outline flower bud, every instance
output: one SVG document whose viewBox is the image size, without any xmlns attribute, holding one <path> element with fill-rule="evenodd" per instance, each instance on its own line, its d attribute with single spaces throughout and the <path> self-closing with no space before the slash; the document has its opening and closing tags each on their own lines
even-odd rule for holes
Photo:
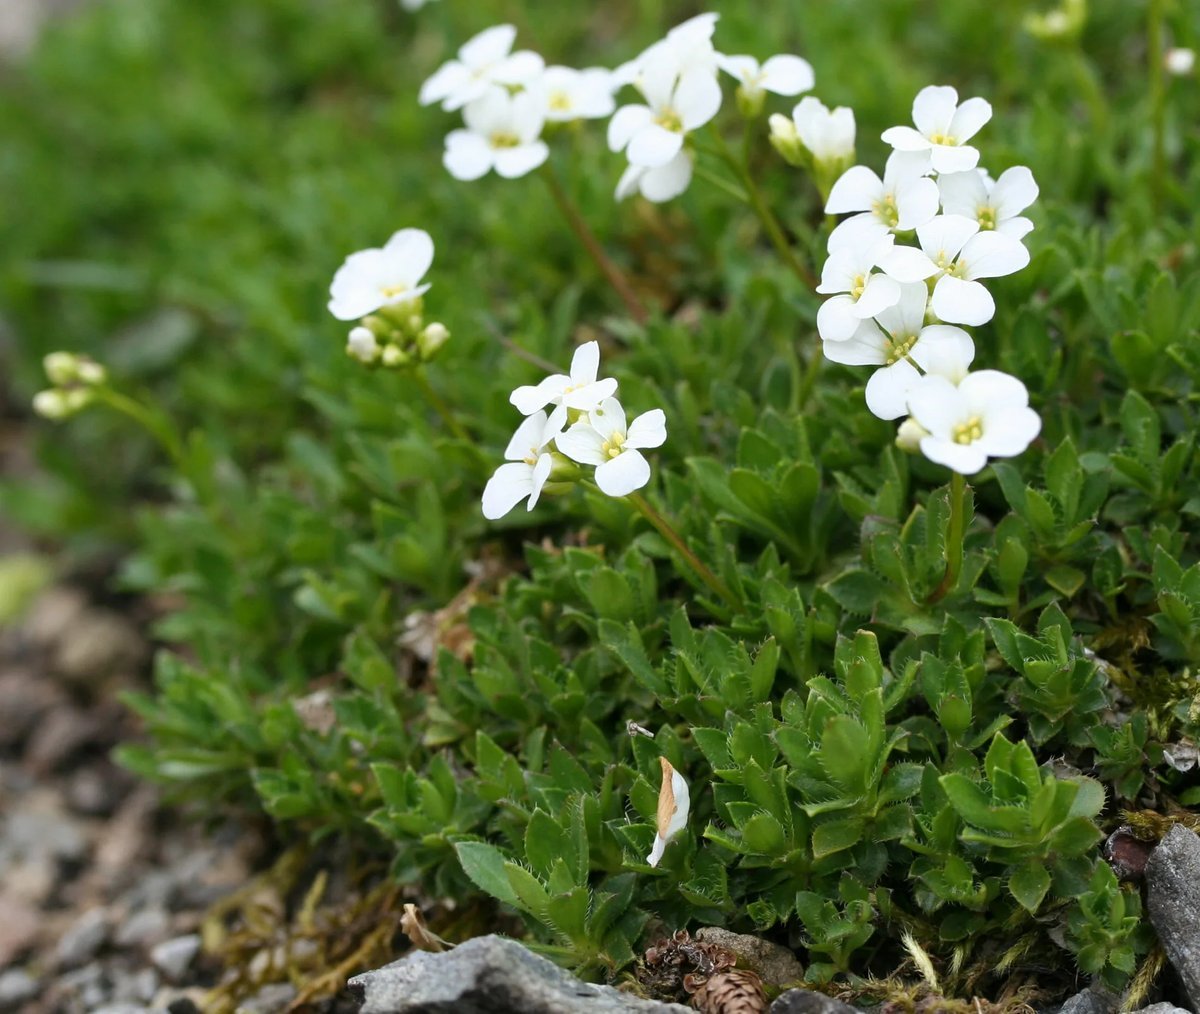
<svg viewBox="0 0 1200 1014">
<path fill-rule="evenodd" d="M 806 164 L 806 153 L 801 143 L 794 121 L 789 117 L 776 113 L 770 116 L 768 120 L 770 130 L 769 141 L 785 161 L 794 166 L 800 167 Z"/>
<path fill-rule="evenodd" d="M 87 406 L 93 398 L 91 392 L 82 388 L 66 389 L 57 388 L 40 391 L 33 397 L 32 406 L 37 414 L 50 420 L 59 421 L 72 416 Z"/>
<path fill-rule="evenodd" d="M 390 344 L 383 348 L 381 360 L 384 366 L 395 368 L 407 365 L 411 360 L 411 356 L 398 346 Z"/>
<path fill-rule="evenodd" d="M 1167 72 L 1175 76 L 1188 76 L 1193 72 L 1195 64 L 1195 54 L 1193 50 L 1188 48 L 1171 48 L 1164 54 L 1164 65 Z"/>
<path fill-rule="evenodd" d="M 919 451 L 921 439 L 928 435 L 927 431 L 911 417 L 903 421 L 898 430 L 895 442 L 896 447 L 908 453 L 915 453 Z"/>
<path fill-rule="evenodd" d="M 75 354 L 63 351 L 47 354 L 42 361 L 45 373 L 50 382 L 57 387 L 65 387 L 77 382 L 78 378 L 79 359 Z"/>
<path fill-rule="evenodd" d="M 747 119 L 757 119 L 762 113 L 765 100 L 765 93 L 762 88 L 748 88 L 744 82 L 736 90 L 735 97 L 740 114 Z"/>
<path fill-rule="evenodd" d="M 107 379 L 107 371 L 101 364 L 87 357 L 80 356 L 77 361 L 77 378 L 79 382 L 87 386 L 97 386 L 104 383 Z"/>
<path fill-rule="evenodd" d="M 375 334 L 367 327 L 359 326 L 352 329 L 349 334 L 345 353 L 363 363 L 372 363 L 379 357 L 380 352 Z"/>
<path fill-rule="evenodd" d="M 433 358 L 441 347 L 450 339 L 450 331 L 441 322 L 433 322 L 428 325 L 419 333 L 416 344 L 421 360 L 427 361 Z"/>
</svg>

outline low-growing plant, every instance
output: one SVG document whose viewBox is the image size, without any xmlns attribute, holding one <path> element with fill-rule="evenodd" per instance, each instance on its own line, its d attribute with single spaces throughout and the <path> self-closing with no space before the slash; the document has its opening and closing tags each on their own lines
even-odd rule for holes
<svg viewBox="0 0 1200 1014">
<path fill-rule="evenodd" d="M 988 14 L 905 2 L 862 20 L 847 6 L 812 12 L 807 60 L 723 55 L 714 48 L 768 52 L 797 40 L 786 11 L 692 17 L 613 72 L 549 67 L 503 24 L 471 37 L 449 4 L 339 19 L 274 2 L 253 13 L 221 1 L 214 23 L 292 41 L 278 89 L 301 104 L 281 154 L 257 118 L 247 160 L 287 155 L 308 169 L 261 184 L 271 221 L 234 231 L 239 273 L 219 274 L 176 244 L 147 337 L 121 337 L 47 358 L 38 413 L 96 421 L 48 439 L 45 462 L 59 484 L 22 491 L 14 512 L 60 536 L 91 530 L 131 544 L 119 583 L 164 602 L 153 690 L 127 696 L 148 734 L 118 751 L 123 764 L 196 803 L 259 806 L 290 836 L 339 839 L 390 861 L 390 876 L 414 893 L 500 907 L 549 955 L 591 976 L 617 977 L 656 936 L 709 924 L 771 936 L 803 954 L 807 981 L 864 990 L 911 964 L 950 998 L 996 993 L 1058 952 L 1064 974 L 1044 988 L 1064 992 L 1077 969 L 1121 990 L 1153 942 L 1135 890 L 1116 881 L 1098 846 L 1125 806 L 1169 814 L 1199 799 L 1193 745 L 1200 734 L 1200 567 L 1196 531 L 1197 249 L 1184 215 L 1195 187 L 1195 81 L 1166 86 L 1161 37 L 1149 53 L 1150 79 L 1097 80 L 1097 68 L 1126 62 L 1138 24 L 1129 4 L 1073 5 L 1057 20 L 999 6 Z M 149 450 L 122 461 L 108 493 L 86 456 L 111 437 L 105 407 L 140 425 L 160 448 L 150 493 L 138 473 Z M 69 83 L 72 46 L 104 55 L 116 29 L 88 14 L 32 64 L 54 84 Z M 197 173 L 178 177 L 183 226 L 234 218 L 252 184 L 196 194 Z M 611 62 L 635 52 L 622 36 L 581 51 L 574 9 L 546 14 L 545 52 Z M 198 30 L 189 13 L 144 0 L 147 24 L 173 40 Z M 53 278 L 59 249 L 49 232 L 8 255 Z M 859 111 L 802 97 L 790 116 L 766 108 L 817 83 Z M 396 85 L 389 46 L 400 42 L 428 77 Z M 434 177 L 428 149 L 440 113 L 459 114 Z M 258 79 L 238 68 L 215 112 L 237 108 Z M 346 355 L 315 308 L 327 280 Z M 31 155 L 8 172 L 33 195 L 43 163 Z M 407 203 L 384 191 L 398 137 Z M 909 66 L 890 37 L 903 31 L 929 48 Z M 978 168 L 986 123 L 1003 173 Z M 119 58 L 144 69 L 159 58 L 128 41 Z M 221 46 L 209 27 L 194 80 Z M 1171 22 L 1182 39 L 1200 26 L 1182 9 Z M 89 194 L 72 190 L 70 207 L 100 215 Z M 83 317 L 99 328 L 126 312 L 112 307 Z M 174 352 L 167 312 L 188 317 Z M 131 525 L 122 510 L 135 489 L 145 500 Z M 346 147 L 329 114 L 363 134 Z M 914 127 L 893 125 L 912 94 Z M 175 151 L 196 140 L 163 128 Z"/>
</svg>

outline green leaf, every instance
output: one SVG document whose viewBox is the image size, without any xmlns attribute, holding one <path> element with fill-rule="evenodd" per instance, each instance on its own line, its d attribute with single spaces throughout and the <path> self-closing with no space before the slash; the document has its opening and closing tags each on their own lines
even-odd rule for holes
<svg viewBox="0 0 1200 1014">
<path fill-rule="evenodd" d="M 475 885 L 493 897 L 513 907 L 521 907 L 521 902 L 511 885 L 505 869 L 507 860 L 500 850 L 486 843 L 465 841 L 455 843 L 455 850 L 463 870 Z"/>
<path fill-rule="evenodd" d="M 1051 876 L 1044 866 L 1038 863 L 1030 863 L 1017 869 L 1010 878 L 1008 888 L 1013 897 L 1031 914 L 1036 912 L 1049 889 L 1051 885 Z"/>
<path fill-rule="evenodd" d="M 668 697 L 670 690 L 665 680 L 649 661 L 638 627 L 630 621 L 626 626 L 609 619 L 601 619 L 598 629 L 599 641 L 620 660 L 639 683 L 657 697 Z"/>
<path fill-rule="evenodd" d="M 814 859 L 820 859 L 852 847 L 859 843 L 863 836 L 864 826 L 862 819 L 857 817 L 827 820 L 814 828 L 812 838 L 812 851 Z"/>
</svg>

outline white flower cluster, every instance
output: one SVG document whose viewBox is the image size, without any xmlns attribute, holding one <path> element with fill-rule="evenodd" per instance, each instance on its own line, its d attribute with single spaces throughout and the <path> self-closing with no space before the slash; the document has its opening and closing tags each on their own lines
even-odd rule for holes
<svg viewBox="0 0 1200 1014">
<path fill-rule="evenodd" d="M 1028 167 L 1011 167 L 994 180 L 979 165 L 979 151 L 968 143 L 991 117 L 991 107 L 982 97 L 959 102 L 955 88 L 930 86 L 918 93 L 913 106 L 914 127 L 892 126 L 881 137 L 894 148 L 881 178 L 865 165 L 848 168 L 832 186 L 825 209 L 828 214 L 849 215 L 832 231 L 818 292 L 831 296 L 820 308 L 817 321 L 825 357 L 840 364 L 877 367 L 865 388 L 869 411 L 883 419 L 911 418 L 901 427 L 900 441 L 964 476 L 985 468 L 989 458 L 1020 454 L 1040 432 L 1040 419 L 1028 406 L 1028 393 L 1019 379 L 991 370 L 969 373 L 976 346 L 963 326 L 984 325 L 994 317 L 995 302 L 981 280 L 1012 274 L 1028 264 L 1030 255 L 1021 241 L 1034 225 L 1020 214 L 1036 199 L 1039 190 Z"/>
<path fill-rule="evenodd" d="M 793 97 L 813 87 L 813 72 L 807 61 L 793 55 L 775 55 L 761 64 L 749 55 L 722 55 L 711 43 L 718 16 L 708 12 L 681 23 L 631 61 L 611 71 L 600 68 L 578 70 L 562 66 L 546 66 L 541 56 L 528 50 L 512 52 L 516 30 L 510 25 L 492 26 L 470 40 L 423 84 L 419 98 L 422 104 L 440 103 L 445 110 L 463 110 L 464 127 L 447 135 L 443 163 L 458 180 L 474 180 L 493 170 L 502 177 L 520 177 L 545 163 L 550 153 L 542 135 L 547 124 L 611 117 L 607 137 L 611 151 L 625 153 L 629 163 L 615 190 L 618 200 L 637 192 L 652 201 L 666 201 L 685 191 L 693 175 L 693 155 L 686 143 L 689 134 L 713 120 L 722 105 L 722 91 L 718 78 L 722 69 L 738 81 L 737 102 L 746 116 L 758 116 L 767 92 Z M 628 85 L 644 100 L 616 108 L 615 94 Z"/>
<path fill-rule="evenodd" d="M 507 179 L 523 176 L 545 163 L 550 151 L 541 136 L 546 124 L 610 116 L 615 106 L 610 72 L 602 69 L 578 70 L 561 66 L 546 66 L 541 56 L 529 50 L 512 51 L 517 29 L 508 24 L 489 27 L 461 46 L 456 58 L 445 63 L 423 84 L 418 98 L 422 105 L 438 103 L 447 111 L 463 110 L 464 128 L 452 131 L 447 137 L 443 163 L 457 180 L 475 180 L 492 171 Z"/>
<path fill-rule="evenodd" d="M 107 382 L 107 372 L 103 366 L 86 356 L 61 351 L 48 354 L 43 360 L 43 368 L 52 387 L 39 392 L 34 396 L 32 404 L 35 412 L 45 418 L 57 421 L 68 418 L 90 405 L 94 399 L 96 389 Z"/>
<path fill-rule="evenodd" d="M 650 466 L 641 450 L 662 446 L 666 438 L 665 416 L 660 408 L 647 412 L 627 423 L 625 411 L 615 396 L 618 381 L 610 378 L 599 379 L 599 345 L 594 341 L 581 345 L 574 354 L 569 374 L 551 375 L 536 385 L 518 387 L 509 400 L 526 417 L 504 451 L 506 460 L 489 479 L 482 496 L 483 515 L 490 520 L 500 519 L 525 499 L 531 512 L 547 487 L 568 488 L 583 475 L 578 465 L 594 466 L 594 483 L 608 496 L 624 497 L 646 485 L 650 477 Z"/>
<path fill-rule="evenodd" d="M 424 323 L 422 297 L 431 284 L 422 282 L 432 263 L 435 247 L 430 235 L 422 229 L 406 228 L 395 233 L 382 248 L 370 248 L 349 255 L 332 280 L 328 310 L 340 321 L 361 321 L 349 333 L 346 350 L 348 355 L 364 363 L 396 368 L 427 361 L 433 357 L 450 336 L 446 327 L 438 322 Z"/>
</svg>

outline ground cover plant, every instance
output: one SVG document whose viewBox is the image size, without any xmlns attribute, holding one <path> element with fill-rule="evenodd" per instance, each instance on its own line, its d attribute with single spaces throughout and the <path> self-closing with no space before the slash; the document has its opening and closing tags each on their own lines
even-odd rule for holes
<svg viewBox="0 0 1200 1014">
<path fill-rule="evenodd" d="M 762 934 L 798 949 L 808 982 L 879 1000 L 901 979 L 952 998 L 1055 999 L 1086 974 L 1124 990 L 1156 947 L 1135 887 L 1121 884 L 1100 853 L 1104 835 L 1130 818 L 1148 836 L 1200 803 L 1194 749 L 1200 723 L 1200 466 L 1196 454 L 1200 277 L 1195 216 L 1198 82 L 1180 52 L 1200 34 L 1200 15 L 1183 3 L 954 4 L 714 5 L 718 19 L 674 3 L 539 6 L 436 0 L 423 7 L 128 0 L 60 25 L 0 90 L 4 188 L 14 207 L 39 209 L 6 233 L 1 258 L 12 390 L 61 425 L 40 432 L 42 478 L 1 486 L 6 512 L 82 561 L 119 562 L 118 587 L 163 601 L 154 692 L 129 697 L 148 733 L 119 759 L 195 806 L 262 809 L 287 839 L 343 842 L 418 897 L 494 913 L 564 964 L 594 978 L 632 975 L 647 944 L 676 930 L 716 925 Z"/>
</svg>

